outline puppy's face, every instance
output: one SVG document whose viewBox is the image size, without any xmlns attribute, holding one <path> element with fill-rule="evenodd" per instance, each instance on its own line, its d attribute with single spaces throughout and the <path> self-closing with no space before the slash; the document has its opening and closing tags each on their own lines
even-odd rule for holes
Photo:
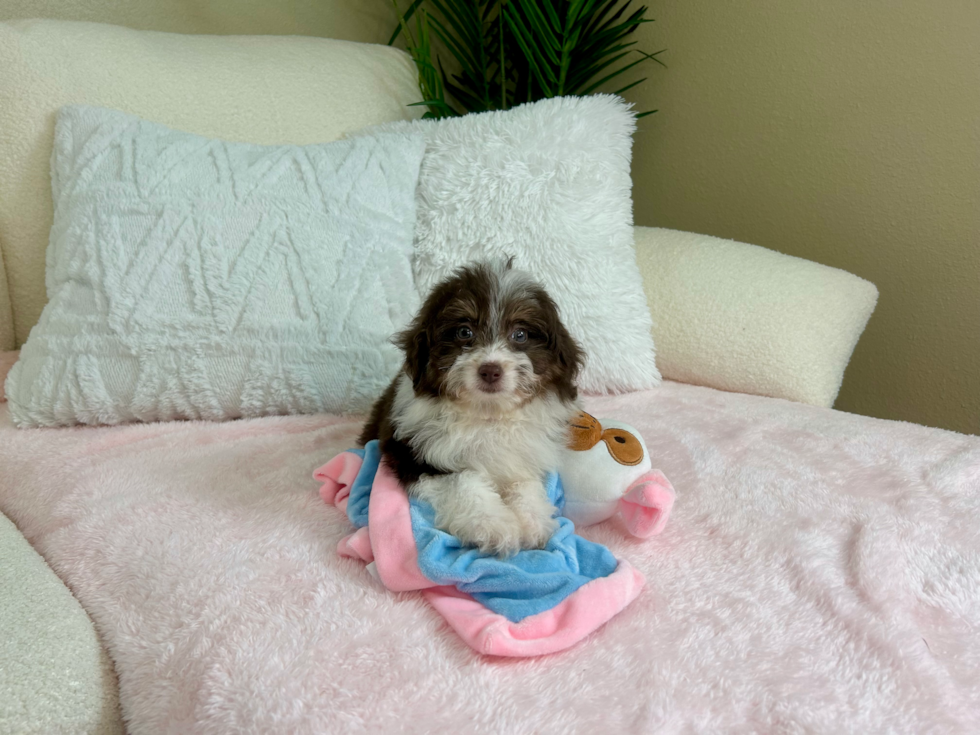
<svg viewBox="0 0 980 735">
<path fill-rule="evenodd" d="M 412 379 L 416 393 L 445 397 L 455 401 L 505 408 L 518 406 L 537 396 L 551 392 L 566 400 L 572 400 L 578 395 L 574 382 L 581 364 L 581 351 L 560 320 L 556 306 L 544 289 L 523 272 L 512 269 L 509 264 L 498 268 L 482 265 L 464 268 L 434 289 L 411 325 L 396 341 L 406 352 L 406 371 Z"/>
</svg>

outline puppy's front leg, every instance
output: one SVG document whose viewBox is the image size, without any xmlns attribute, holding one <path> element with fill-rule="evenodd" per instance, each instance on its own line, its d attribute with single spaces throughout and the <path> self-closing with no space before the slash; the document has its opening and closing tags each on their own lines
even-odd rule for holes
<svg viewBox="0 0 980 735">
<path fill-rule="evenodd" d="M 413 495 L 430 503 L 436 512 L 436 526 L 459 538 L 464 544 L 478 547 L 482 552 L 507 556 L 515 553 L 521 548 L 522 528 L 513 510 L 506 505 L 491 482 L 479 472 L 466 470 L 462 472 L 435 476 L 425 475 L 410 488 Z"/>
<path fill-rule="evenodd" d="M 521 545 L 525 548 L 544 548 L 558 526 L 558 521 L 553 517 L 556 512 L 555 506 L 550 502 L 542 482 L 535 480 L 517 482 L 506 486 L 503 495 L 506 504 L 514 511 L 521 525 Z"/>
</svg>

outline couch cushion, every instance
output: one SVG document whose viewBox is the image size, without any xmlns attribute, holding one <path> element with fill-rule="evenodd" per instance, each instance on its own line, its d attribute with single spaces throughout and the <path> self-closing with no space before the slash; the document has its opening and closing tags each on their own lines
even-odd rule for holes
<svg viewBox="0 0 980 735">
<path fill-rule="evenodd" d="M 610 733 L 647 732 L 977 733 L 980 608 L 980 438 L 769 399 L 668 382 L 653 391 L 585 400 L 591 414 L 629 422 L 646 441 L 651 457 L 678 490 L 671 521 L 660 536 L 637 542 L 614 520 L 579 531 L 643 572 L 648 584 L 632 605 L 585 641 L 561 654 L 523 662 L 490 661 L 467 647 L 418 593 L 390 593 L 361 564 L 338 556 L 338 543 L 353 530 L 347 516 L 319 499 L 311 471 L 354 441 L 360 422 L 328 415 L 41 430 L 16 430 L 0 406 L 0 505 L 70 585 L 96 624 L 115 663 L 128 725 L 133 733 Z"/>
<path fill-rule="evenodd" d="M 66 104 L 86 104 L 115 108 L 199 135 L 263 144 L 327 142 L 363 126 L 421 115 L 423 109 L 406 107 L 419 99 L 416 69 L 407 54 L 389 47 L 304 37 L 237 36 L 192 36 L 132 30 L 108 25 L 62 21 L 16 21 L 0 24 L 0 222 L 0 240 L 9 282 L 16 342 L 23 344 L 45 305 L 44 256 L 53 217 L 49 170 L 56 110 Z"/>
</svg>

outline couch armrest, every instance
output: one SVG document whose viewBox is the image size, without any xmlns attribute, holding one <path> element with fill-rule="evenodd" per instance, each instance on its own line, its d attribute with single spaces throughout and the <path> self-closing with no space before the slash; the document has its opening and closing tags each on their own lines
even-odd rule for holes
<svg viewBox="0 0 980 735">
<path fill-rule="evenodd" d="M 99 639 L 92 622 L 68 589 L 6 516 L 0 513 L 0 662 L 0 732 L 35 733 L 53 733 L 58 732 L 111 734 L 124 732 L 119 705 L 116 679 L 111 662 Z"/>
<path fill-rule="evenodd" d="M 665 378 L 732 391 L 777 397 L 830 408 L 837 396 L 849 358 L 876 305 L 878 293 L 876 286 L 850 273 L 752 245 L 696 234 L 656 228 L 635 227 L 636 253 L 653 319 L 658 366 Z"/>
</svg>

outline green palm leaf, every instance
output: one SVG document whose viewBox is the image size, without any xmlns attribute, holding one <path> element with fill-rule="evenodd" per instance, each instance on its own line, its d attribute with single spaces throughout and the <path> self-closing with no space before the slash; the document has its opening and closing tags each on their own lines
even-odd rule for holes
<svg viewBox="0 0 980 735">
<path fill-rule="evenodd" d="M 553 96 L 590 94 L 623 77 L 615 94 L 622 94 L 647 80 L 647 76 L 632 81 L 623 76 L 647 60 L 662 64 L 655 54 L 639 50 L 631 36 L 641 24 L 649 22 L 646 5 L 635 6 L 630 0 L 392 0 L 400 21 L 389 41 L 389 45 L 401 38 L 417 66 L 427 117 L 444 117 L 464 113 L 507 108 L 515 104 Z M 414 17 L 414 35 L 409 25 Z"/>
</svg>

